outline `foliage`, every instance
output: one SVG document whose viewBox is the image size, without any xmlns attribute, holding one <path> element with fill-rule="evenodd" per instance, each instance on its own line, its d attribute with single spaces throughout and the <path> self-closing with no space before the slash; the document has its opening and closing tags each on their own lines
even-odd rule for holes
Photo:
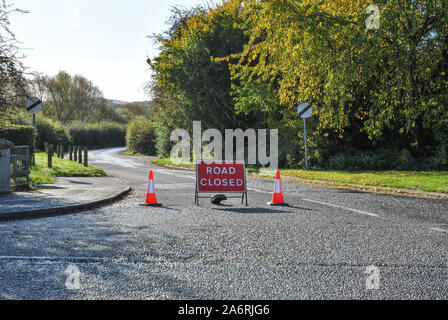
<svg viewBox="0 0 448 320">
<path fill-rule="evenodd" d="M 0 137 L 8 140 L 12 142 L 17 146 L 29 146 L 30 156 L 34 155 L 35 135 L 35 128 L 31 126 L 11 125 L 6 127 L 4 126 L 0 127 Z"/>
<path fill-rule="evenodd" d="M 155 73 L 150 86 L 153 97 L 151 118 L 163 128 L 185 128 L 190 130 L 193 120 L 202 120 L 204 128 L 278 128 L 280 136 L 280 165 L 286 167 L 303 166 L 303 124 L 296 111 L 299 103 L 309 101 L 315 108 L 314 116 L 309 119 L 310 155 L 312 165 L 321 168 L 335 167 L 371 169 L 380 168 L 444 168 L 446 164 L 446 135 L 440 135 L 448 126 L 448 13 L 446 0 L 379 0 L 375 2 L 380 9 L 380 29 L 369 30 L 366 26 L 368 0 L 336 0 L 322 1 L 300 0 L 249 0 L 245 1 L 229 0 L 213 9 L 195 8 L 188 10 L 175 9 L 171 19 L 169 31 L 159 36 L 160 54 L 148 62 Z M 166 132 L 156 130 L 157 138 L 166 149 Z M 164 149 L 161 155 L 168 155 Z M 410 157 L 401 157 L 403 153 Z"/>
<path fill-rule="evenodd" d="M 126 130 L 126 126 L 115 123 L 105 122 L 101 122 L 99 123 L 92 123 L 88 124 L 78 123 L 73 123 L 68 129 L 68 134 L 70 138 L 70 142 L 75 145 L 84 146 L 91 148 L 95 148 L 116 147 L 125 145 Z"/>
<path fill-rule="evenodd" d="M 154 128 L 149 120 L 143 117 L 138 117 L 130 123 L 127 130 L 126 143 L 129 151 L 149 155 L 156 155 L 156 140 L 154 130 Z"/>
<path fill-rule="evenodd" d="M 25 105 L 25 101 L 27 94 L 26 80 L 24 74 L 26 69 L 22 62 L 22 58 L 19 53 L 18 43 L 14 34 L 10 28 L 10 15 L 14 13 L 26 13 L 26 11 L 20 10 L 13 7 L 4 0 L 0 0 L 0 5 L 0 113 L 3 117 L 8 116 L 7 110 L 13 107 L 22 107 Z"/>
<path fill-rule="evenodd" d="M 93 84 L 90 80 L 81 75 L 72 76 L 66 72 L 62 71 L 55 76 L 36 75 L 31 84 L 32 92 L 44 102 L 43 115 L 52 120 L 65 124 L 75 121 L 81 121 L 87 123 L 92 123 L 104 121 L 110 121 L 123 123 L 124 121 L 116 111 L 108 106 L 108 101 L 102 97 L 103 95 L 99 88 Z"/>
<path fill-rule="evenodd" d="M 215 10 L 207 10 L 203 8 L 196 8 L 187 11 L 175 10 L 172 19 L 172 27 L 168 33 L 158 36 L 161 52 L 156 58 L 148 61 L 155 74 L 152 87 L 153 95 L 156 99 L 153 103 L 157 103 L 161 99 L 171 104 L 168 112 L 180 113 L 182 117 L 175 117 L 177 120 L 173 127 L 179 127 L 191 129 L 193 120 L 201 120 L 206 127 L 220 129 L 231 128 L 244 122 L 244 117 L 236 117 L 233 100 L 230 94 L 231 86 L 229 70 L 226 61 L 216 61 L 211 57 L 223 57 L 241 51 L 246 40 L 244 32 L 236 23 L 239 8 L 233 5 L 225 5 Z"/>
<path fill-rule="evenodd" d="M 244 1 L 250 39 L 242 54 L 231 57 L 239 61 L 231 64 L 232 76 L 241 83 L 234 91 L 241 101 L 241 87 L 254 82 L 261 82 L 273 89 L 282 107 L 281 114 L 295 113 L 295 105 L 307 100 L 316 107 L 315 115 L 319 120 L 314 134 L 319 136 L 334 135 L 343 145 L 348 135 L 364 135 L 367 139 L 365 149 L 375 149 L 381 142 L 393 147 L 411 149 L 418 156 L 427 156 L 433 146 L 433 134 L 447 123 L 448 103 L 448 77 L 446 73 L 448 13 L 445 0 L 431 1 L 376 1 L 381 10 L 381 26 L 379 30 L 368 30 L 365 25 L 366 15 L 365 10 L 371 2 L 359 0 L 333 0 L 321 2 L 287 0 L 283 1 Z M 240 104 L 240 109 L 249 110 L 254 107 L 249 104 Z M 261 103 L 261 107 L 270 105 Z"/>
<path fill-rule="evenodd" d="M 36 125 L 38 132 L 36 144 L 36 148 L 39 150 L 44 150 L 45 146 L 45 143 L 56 145 L 63 145 L 67 146 L 70 142 L 70 137 L 67 129 L 68 128 L 57 122 L 48 119 L 40 115 L 36 119 Z"/>
</svg>

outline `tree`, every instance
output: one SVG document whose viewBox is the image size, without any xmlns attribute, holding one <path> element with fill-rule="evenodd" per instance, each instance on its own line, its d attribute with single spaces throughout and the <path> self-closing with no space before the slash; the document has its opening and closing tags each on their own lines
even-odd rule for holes
<svg viewBox="0 0 448 320">
<path fill-rule="evenodd" d="M 172 97 L 176 107 L 181 109 L 182 116 L 186 121 L 186 128 L 191 128 L 193 120 L 200 120 L 204 123 L 204 127 L 223 129 L 238 126 L 243 117 L 236 117 L 233 99 L 230 94 L 231 90 L 230 72 L 226 61 L 217 61 L 212 57 L 224 57 L 242 50 L 244 44 L 247 40 L 243 30 L 234 23 L 238 19 L 239 7 L 235 6 L 235 2 L 231 2 L 217 8 L 208 10 L 201 8 L 185 11 L 175 10 L 170 31 L 158 37 L 161 51 L 157 57 L 148 61 L 155 74 L 153 87 L 159 90 L 163 87 L 163 92 Z"/>
<path fill-rule="evenodd" d="M 101 114 L 104 114 L 106 102 L 104 100 L 101 90 L 82 75 L 78 75 L 72 76 L 66 72 L 61 71 L 54 77 L 42 75 L 35 76 L 33 87 L 38 95 L 42 97 L 45 103 L 45 107 L 43 110 L 43 114 L 50 119 L 65 123 L 75 120 L 85 122 L 93 122 L 106 119 L 100 119 Z M 94 117 L 96 112 L 99 117 Z M 99 112 L 103 109 L 103 113 Z"/>
<path fill-rule="evenodd" d="M 24 106 L 27 93 L 27 87 L 24 75 L 26 70 L 19 55 L 19 50 L 16 38 L 10 27 L 10 22 L 9 18 L 12 13 L 25 13 L 26 11 L 17 9 L 6 3 L 6 0 L 1 0 L 0 5 L 0 112 L 2 113 L 11 108 Z"/>
<path fill-rule="evenodd" d="M 142 116 L 147 117 L 149 112 L 149 110 L 147 106 L 141 104 L 135 103 L 129 103 L 124 105 L 119 108 L 120 109 L 126 110 L 132 117 Z"/>
<path fill-rule="evenodd" d="M 239 55 L 237 63 L 232 64 L 232 73 L 237 84 L 235 94 L 241 101 L 241 88 L 249 87 L 246 83 L 258 83 L 275 91 L 282 107 L 278 110 L 289 119 L 299 102 L 310 101 L 317 107 L 316 135 L 336 137 L 340 144 L 362 142 L 358 147 L 373 148 L 381 144 L 396 148 L 413 148 L 416 155 L 425 156 L 436 141 L 430 138 L 446 124 L 448 118 L 447 79 L 447 32 L 447 0 L 376 1 L 380 8 L 381 26 L 379 30 L 367 30 L 365 23 L 368 16 L 365 10 L 371 1 L 351 0 L 307 1 L 303 0 L 263 1 L 250 0 L 245 2 L 246 25 L 250 28 L 250 39 L 244 51 Z M 251 106 L 240 105 L 243 109 Z"/>
</svg>

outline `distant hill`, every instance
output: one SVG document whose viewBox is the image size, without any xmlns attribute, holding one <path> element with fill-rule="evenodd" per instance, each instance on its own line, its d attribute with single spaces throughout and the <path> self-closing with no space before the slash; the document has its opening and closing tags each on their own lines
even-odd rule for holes
<svg viewBox="0 0 448 320">
<path fill-rule="evenodd" d="M 138 104 L 146 106 L 147 106 L 151 103 L 148 101 L 141 101 L 129 102 L 113 99 L 107 99 L 109 103 L 109 107 L 114 108 L 116 109 L 121 107 L 124 105 L 132 103 L 133 104 Z"/>
</svg>

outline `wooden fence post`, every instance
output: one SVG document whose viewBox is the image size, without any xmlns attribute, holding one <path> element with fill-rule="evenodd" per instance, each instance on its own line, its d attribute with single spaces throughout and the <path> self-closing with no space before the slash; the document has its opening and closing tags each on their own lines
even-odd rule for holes
<svg viewBox="0 0 448 320">
<path fill-rule="evenodd" d="M 78 146 L 78 153 L 79 151 L 78 156 L 78 163 L 81 164 L 82 164 L 82 147 L 80 146 Z"/>
<path fill-rule="evenodd" d="M 87 167 L 88 167 L 88 148 L 86 145 L 84 148 L 84 166 Z"/>
<path fill-rule="evenodd" d="M 52 163 L 53 151 L 53 147 L 54 146 L 50 145 L 48 147 L 48 168 L 52 168 Z"/>
</svg>

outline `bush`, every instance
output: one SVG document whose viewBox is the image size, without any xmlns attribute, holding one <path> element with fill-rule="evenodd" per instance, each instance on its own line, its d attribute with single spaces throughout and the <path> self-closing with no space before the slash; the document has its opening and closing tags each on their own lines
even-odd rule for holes
<svg viewBox="0 0 448 320">
<path fill-rule="evenodd" d="M 75 124 L 68 128 L 68 132 L 70 137 L 71 143 L 75 145 L 86 146 L 90 148 L 98 148 L 113 147 L 124 146 L 126 142 L 125 140 L 126 134 L 126 127 L 117 123 L 105 122 L 93 124 L 80 124 L 82 123 Z"/>
<path fill-rule="evenodd" d="M 38 131 L 36 144 L 36 148 L 40 150 L 44 150 L 45 143 L 56 145 L 68 145 L 70 142 L 70 138 L 66 129 L 60 124 L 51 120 L 49 120 L 43 117 L 37 117 L 36 126 Z"/>
<path fill-rule="evenodd" d="M 35 151 L 34 147 L 35 145 L 35 131 L 34 127 L 30 126 L 14 125 L 5 126 L 0 128 L 0 137 L 8 140 L 12 142 L 17 146 L 29 146 L 31 158 Z"/>
<path fill-rule="evenodd" d="M 361 171 L 372 171 L 391 170 L 395 169 L 402 170 L 408 169 L 412 165 L 406 157 L 400 156 L 400 152 L 393 150 L 380 150 L 382 151 L 370 152 L 365 152 L 358 155 L 349 156 L 344 154 L 338 154 L 329 158 L 329 169 L 334 170 Z"/>
<path fill-rule="evenodd" d="M 138 117 L 129 124 L 126 137 L 127 147 L 129 151 L 134 152 L 140 153 L 148 155 L 156 155 L 157 152 L 156 147 L 156 141 L 155 130 L 151 123 L 148 119 L 142 117 Z"/>
<path fill-rule="evenodd" d="M 161 125 L 157 125 L 155 128 L 156 151 L 158 157 L 162 158 L 166 158 L 170 156 L 171 151 L 172 143 L 170 139 L 170 132 L 168 128 L 168 127 Z"/>
</svg>

